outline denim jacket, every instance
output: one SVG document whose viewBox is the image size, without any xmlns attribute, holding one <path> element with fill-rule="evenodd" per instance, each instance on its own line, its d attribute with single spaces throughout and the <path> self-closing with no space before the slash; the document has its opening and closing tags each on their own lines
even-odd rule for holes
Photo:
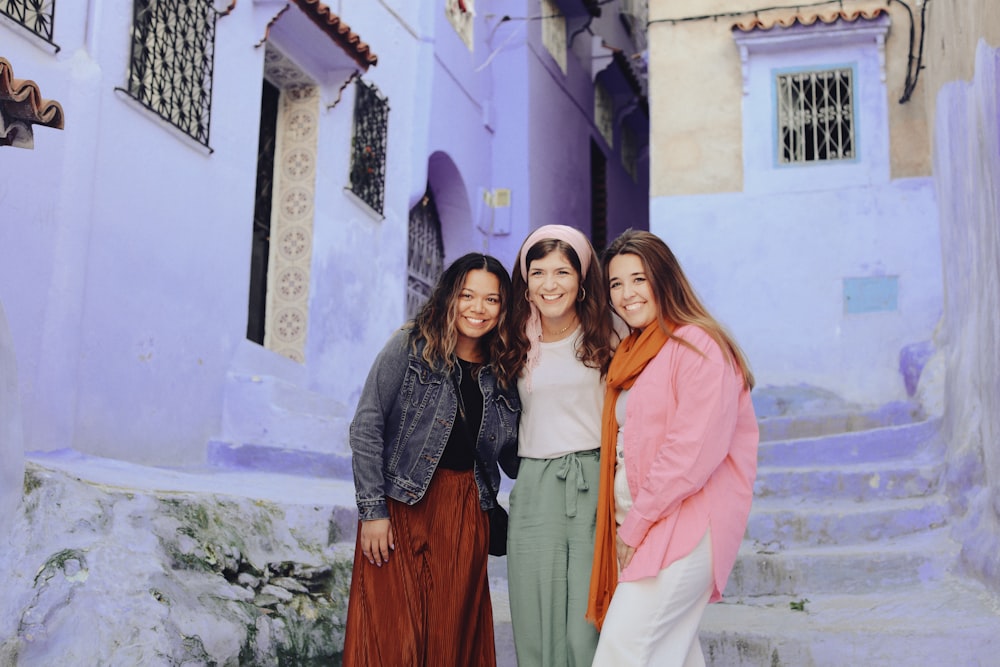
<svg viewBox="0 0 1000 667">
<path fill-rule="evenodd" d="M 409 328 L 397 331 L 378 355 L 369 373 L 350 427 L 350 442 L 357 504 L 361 521 L 388 518 L 387 497 L 412 505 L 419 501 L 427 490 L 455 422 L 458 406 L 455 381 L 447 372 L 434 370 L 419 356 L 425 344 L 420 340 L 416 355 L 409 349 Z M 500 485 L 498 462 L 510 477 L 516 477 L 518 464 L 516 439 L 521 408 L 516 386 L 503 390 L 490 366 L 484 366 L 479 374 L 479 383 L 484 399 L 483 416 L 477 439 L 478 456 L 488 468 L 484 471 L 475 463 L 475 474 L 482 510 L 493 508 L 494 499 L 483 479 L 484 473 L 495 491 Z M 456 364 L 453 371 L 460 383 L 461 367 Z"/>
</svg>

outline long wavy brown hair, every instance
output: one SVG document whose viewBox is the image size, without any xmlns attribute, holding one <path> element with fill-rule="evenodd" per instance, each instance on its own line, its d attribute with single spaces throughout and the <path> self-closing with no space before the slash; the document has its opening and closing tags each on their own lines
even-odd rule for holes
<svg viewBox="0 0 1000 667">
<path fill-rule="evenodd" d="M 662 239 L 649 232 L 629 229 L 613 241 L 604 252 L 602 264 L 606 276 L 611 260 L 618 255 L 631 254 L 637 256 L 641 262 L 657 306 L 657 318 L 659 325 L 667 335 L 699 353 L 704 354 L 681 337 L 674 336 L 673 331 L 680 326 L 689 324 L 698 326 L 707 332 L 729 358 L 735 369 L 742 375 L 745 387 L 752 390 L 755 381 L 744 353 L 726 329 L 711 315 L 700 301 L 672 251 Z"/>
<path fill-rule="evenodd" d="M 497 325 L 480 339 L 484 365 L 491 365 L 501 386 L 506 389 L 515 385 L 518 369 L 510 335 L 511 278 L 503 265 L 494 257 L 478 253 L 469 253 L 454 261 L 444 272 L 438 281 L 429 298 L 414 319 L 409 338 L 411 349 L 416 353 L 419 339 L 426 342 L 421 356 L 433 369 L 453 372 L 456 362 L 458 297 L 464 286 L 467 274 L 474 270 L 484 270 L 496 276 L 499 282 L 501 304 Z"/>
<path fill-rule="evenodd" d="M 596 253 L 592 250 L 586 278 L 582 278 L 582 269 L 580 259 L 571 245 L 563 241 L 554 239 L 544 239 L 521 251 L 526 253 L 526 265 L 530 270 L 531 262 L 558 251 L 567 259 L 576 272 L 585 293 L 584 298 L 576 302 L 575 307 L 583 332 L 577 348 L 577 358 L 588 367 L 598 369 L 603 376 L 606 372 L 612 356 L 612 338 L 617 338 L 613 327 L 606 283 Z M 512 346 L 515 350 L 517 362 L 517 374 L 521 373 L 526 363 L 530 344 L 525 335 L 525 326 L 531 314 L 530 303 L 527 299 L 527 279 L 520 273 L 520 253 L 515 260 L 512 281 L 513 298 L 512 317 Z"/>
</svg>

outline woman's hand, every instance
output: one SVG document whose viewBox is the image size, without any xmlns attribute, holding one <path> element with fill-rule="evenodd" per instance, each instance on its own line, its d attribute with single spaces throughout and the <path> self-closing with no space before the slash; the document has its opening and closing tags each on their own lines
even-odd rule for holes
<svg viewBox="0 0 1000 667">
<path fill-rule="evenodd" d="M 363 556 L 368 559 L 370 563 L 380 567 L 388 561 L 390 551 L 395 548 L 393 531 L 389 519 L 376 519 L 361 522 L 361 529 L 360 544 Z"/>
<path fill-rule="evenodd" d="M 627 545 L 620 537 L 616 535 L 616 553 L 620 571 L 624 570 L 630 563 L 635 552 L 635 548 Z"/>
</svg>

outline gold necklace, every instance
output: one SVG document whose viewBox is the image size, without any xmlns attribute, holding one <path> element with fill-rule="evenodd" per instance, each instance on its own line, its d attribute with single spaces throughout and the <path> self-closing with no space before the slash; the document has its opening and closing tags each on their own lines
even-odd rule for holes
<svg viewBox="0 0 1000 667">
<path fill-rule="evenodd" d="M 540 335 L 540 339 L 547 335 L 550 337 L 556 337 L 561 335 L 578 323 L 574 321 L 559 331 L 554 333 L 546 334 L 545 335 L 544 330 L 541 337 Z"/>
</svg>

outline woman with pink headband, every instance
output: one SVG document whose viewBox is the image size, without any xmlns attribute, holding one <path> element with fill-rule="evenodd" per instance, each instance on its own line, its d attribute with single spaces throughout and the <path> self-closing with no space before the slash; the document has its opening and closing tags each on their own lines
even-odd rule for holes
<svg viewBox="0 0 1000 667">
<path fill-rule="evenodd" d="M 597 628 L 585 619 L 593 555 L 598 490 L 604 375 L 611 360 L 613 329 L 606 285 L 591 243 L 579 230 L 563 225 L 545 225 L 530 234 L 521 247 L 512 275 L 512 345 L 522 363 L 517 383 L 522 405 L 517 451 L 521 459 L 518 477 L 511 492 L 507 560 L 511 615 L 519 667 L 548 667 L 554 665 L 590 665 L 598 642 Z"/>
</svg>

